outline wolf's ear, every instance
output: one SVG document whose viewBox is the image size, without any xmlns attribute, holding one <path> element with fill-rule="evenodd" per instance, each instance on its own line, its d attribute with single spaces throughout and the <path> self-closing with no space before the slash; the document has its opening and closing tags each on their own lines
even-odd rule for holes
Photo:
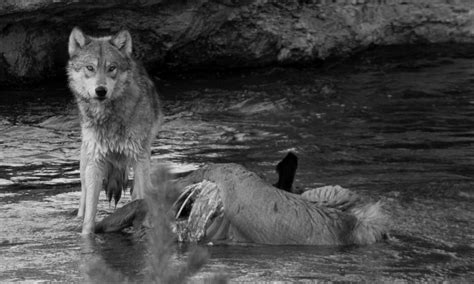
<svg viewBox="0 0 474 284">
<path fill-rule="evenodd" d="M 119 32 L 114 36 L 112 37 L 111 42 L 114 46 L 115 46 L 120 50 L 124 51 L 127 55 L 131 55 L 132 51 L 132 39 L 130 33 L 126 30 L 124 30 Z"/>
<path fill-rule="evenodd" d="M 77 53 L 78 50 L 83 48 L 90 40 L 89 39 L 78 27 L 74 27 L 70 35 L 69 40 L 69 44 L 68 49 L 70 57 Z"/>
</svg>

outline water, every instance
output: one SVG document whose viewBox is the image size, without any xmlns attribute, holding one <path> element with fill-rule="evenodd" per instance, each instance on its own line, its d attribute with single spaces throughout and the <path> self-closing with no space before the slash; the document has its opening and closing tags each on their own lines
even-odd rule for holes
<svg viewBox="0 0 474 284">
<path fill-rule="evenodd" d="M 276 181 L 275 164 L 291 149 L 300 157 L 295 185 L 302 190 L 326 184 L 338 184 L 352 189 L 369 199 L 383 200 L 392 220 L 391 240 L 370 246 L 320 247 L 277 246 L 208 246 L 212 259 L 195 278 L 203 278 L 217 273 L 238 281 L 269 280 L 310 281 L 322 280 L 349 281 L 474 281 L 474 129 L 474 58 L 466 53 L 422 56 L 395 57 L 390 54 L 371 62 L 364 57 L 329 68 L 311 69 L 271 69 L 233 74 L 158 80 L 166 115 L 166 122 L 153 146 L 153 162 L 166 162 L 174 172 L 186 172 L 208 162 L 234 162 L 242 164 L 272 182 Z M 3 92 L 0 102 L 0 281 L 39 280 L 81 281 L 83 265 L 93 259 L 99 259 L 134 280 L 143 279 L 145 246 L 129 236 L 121 234 L 101 235 L 90 241 L 80 237 L 80 223 L 71 212 L 77 207 L 79 197 L 78 164 L 80 137 L 76 111 L 72 97 L 61 81 L 58 86 Z M 113 211 L 102 194 L 99 211 L 100 218 Z M 176 261 L 181 262 L 187 257 L 188 247 L 176 246 Z M 129 201 L 128 194 L 119 205 Z"/>
</svg>

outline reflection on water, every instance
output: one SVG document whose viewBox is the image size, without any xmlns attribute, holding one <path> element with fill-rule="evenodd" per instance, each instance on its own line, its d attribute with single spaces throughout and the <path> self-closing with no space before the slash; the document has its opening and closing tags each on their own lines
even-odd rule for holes
<svg viewBox="0 0 474 284">
<path fill-rule="evenodd" d="M 371 198 L 383 200 L 394 222 L 391 241 L 367 247 L 209 246 L 212 258 L 198 278 L 215 273 L 226 275 L 233 280 L 305 280 L 392 281 L 397 279 L 438 281 L 445 280 L 474 281 L 474 188 L 474 58 L 412 58 L 393 63 L 373 64 L 351 63 L 324 71 L 319 69 L 272 69 L 255 73 L 223 76 L 216 79 L 187 79 L 158 81 L 167 118 L 159 137 L 153 144 L 153 160 L 167 162 L 175 172 L 187 171 L 208 162 L 234 162 L 242 164 L 273 182 L 276 178 L 274 167 L 289 149 L 300 156 L 296 185 L 303 189 L 325 184 L 340 184 Z M 143 257 L 147 249 L 126 235 L 103 235 L 88 243 L 78 236 L 80 222 L 69 213 L 77 207 L 79 184 L 78 162 L 80 137 L 76 111 L 71 95 L 63 86 L 54 88 L 2 92 L 0 99 L 0 252 L 0 280 L 50 280 L 81 281 L 81 261 L 96 257 L 135 280 L 143 279 Z M 176 262 L 183 261 L 188 251 L 187 246 L 177 246 Z M 100 203 L 99 215 L 103 216 L 113 211 L 104 198 Z"/>
</svg>

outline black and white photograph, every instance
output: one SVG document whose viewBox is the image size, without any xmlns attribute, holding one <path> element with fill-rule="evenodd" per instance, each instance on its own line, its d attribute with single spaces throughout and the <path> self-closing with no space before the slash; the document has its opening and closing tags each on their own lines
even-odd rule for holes
<svg viewBox="0 0 474 284">
<path fill-rule="evenodd" d="M 432 283 L 474 283 L 474 0 L 4 0 L 0 2 L 0 283 Z"/>
</svg>

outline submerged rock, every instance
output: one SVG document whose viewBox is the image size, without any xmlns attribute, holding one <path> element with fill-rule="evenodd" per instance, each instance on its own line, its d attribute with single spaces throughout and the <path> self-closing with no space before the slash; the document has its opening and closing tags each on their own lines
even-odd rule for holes
<svg viewBox="0 0 474 284">
<path fill-rule="evenodd" d="M 334 2 L 323 0 L 304 1 L 294 0 L 281 2 L 256 0 L 238 1 L 215 0 L 185 1 L 147 0 L 129 4 L 122 1 L 107 1 L 63 0 L 57 1 L 32 0 L 28 1 L 5 1 L 0 4 L 0 85 L 40 81 L 63 75 L 67 59 L 67 39 L 72 27 L 79 26 L 90 34 L 107 34 L 123 29 L 129 29 L 132 35 L 135 56 L 143 61 L 151 71 L 182 70 L 189 69 L 258 67 L 268 65 L 305 64 L 333 57 L 340 57 L 373 45 L 456 42 L 474 43 L 474 22 L 472 18 L 473 9 L 471 0 L 450 1 L 446 0 L 395 1 L 375 0 L 356 1 L 346 0 Z"/>
</svg>

